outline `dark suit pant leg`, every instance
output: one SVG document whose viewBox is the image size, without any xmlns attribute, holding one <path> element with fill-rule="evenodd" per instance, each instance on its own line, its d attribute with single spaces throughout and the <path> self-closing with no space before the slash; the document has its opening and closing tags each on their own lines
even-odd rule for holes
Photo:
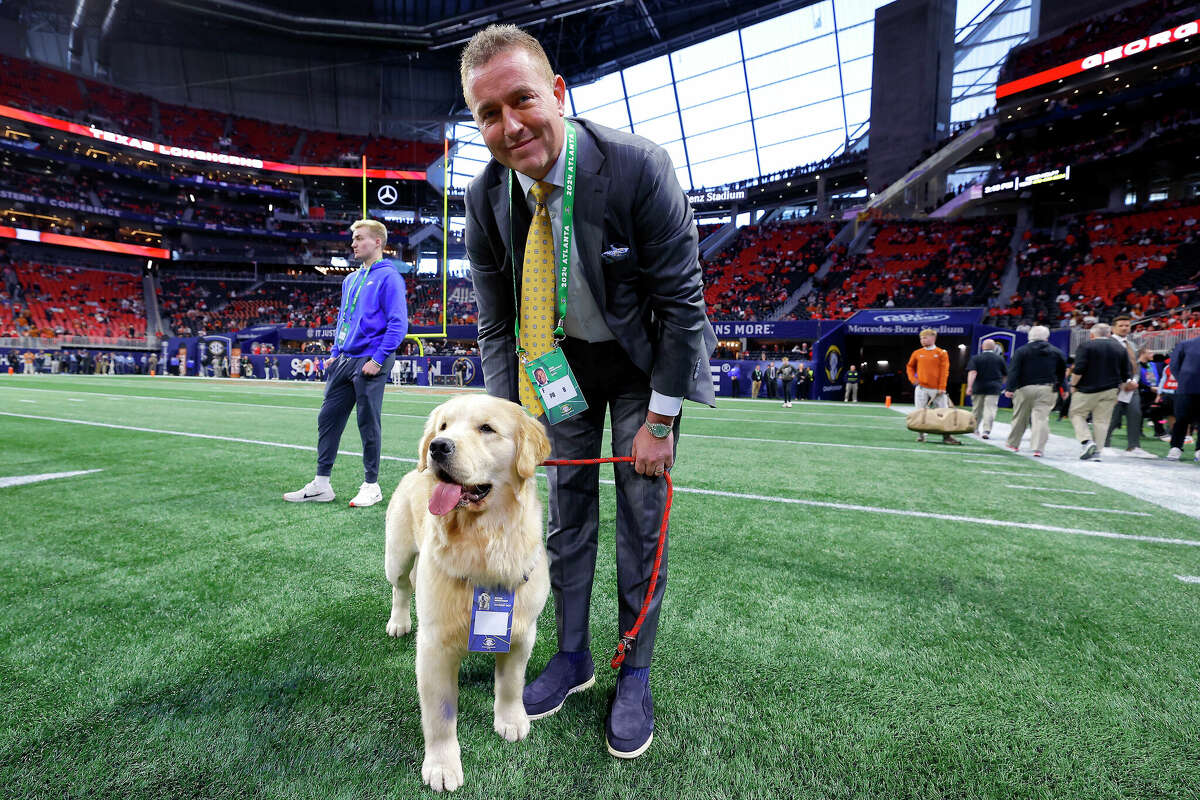
<svg viewBox="0 0 1200 800">
<path fill-rule="evenodd" d="M 590 648 L 590 604 L 597 549 L 599 518 L 598 482 L 600 465 L 546 467 L 549 486 L 549 524 L 546 544 L 558 637 L 559 649 L 566 652 L 576 652 Z M 552 450 L 551 459 L 592 459 L 600 457 L 606 407 L 603 395 L 583 385 L 589 408 L 581 414 L 548 427 Z M 576 370 L 577 379 L 582 380 L 581 371 Z"/>
<path fill-rule="evenodd" d="M 363 447 L 364 480 L 369 483 L 376 483 L 378 479 L 381 445 L 381 426 L 382 404 L 388 378 L 395 357 L 388 357 L 378 373 L 373 376 L 367 376 L 362 373 L 362 367 L 370 357 L 355 359 L 353 379 L 357 409 L 357 420 Z"/>
<path fill-rule="evenodd" d="M 341 437 L 351 410 L 355 403 L 356 391 L 352 378 L 352 372 L 346 367 L 354 365 L 354 359 L 339 358 L 334 368 L 327 377 L 322 406 L 318 418 L 318 450 L 317 475 L 330 476 L 336 457 Z"/>
<path fill-rule="evenodd" d="M 1195 418 L 1200 416 L 1200 394 L 1187 394 L 1176 392 L 1174 399 L 1174 408 L 1175 422 L 1171 432 L 1170 447 L 1182 450 L 1188 429 L 1191 423 L 1199 421 Z M 1197 440 L 1197 452 L 1200 452 L 1200 440 Z"/>
<path fill-rule="evenodd" d="M 632 463 L 615 464 L 617 508 L 616 529 L 616 559 L 619 599 L 618 637 L 633 627 L 641 610 L 654 568 L 654 561 L 666 499 L 666 480 L 637 474 Z M 616 396 L 612 403 L 613 456 L 630 455 L 634 437 L 645 421 L 650 390 L 647 384 L 643 391 L 634 391 Z M 648 667 L 651 661 L 661 607 L 667 581 L 669 537 L 663 548 L 662 559 L 653 597 L 645 619 L 631 650 L 627 652 L 625 664 L 632 668 Z M 680 420 L 677 416 L 675 423 L 675 440 L 677 444 Z"/>
</svg>

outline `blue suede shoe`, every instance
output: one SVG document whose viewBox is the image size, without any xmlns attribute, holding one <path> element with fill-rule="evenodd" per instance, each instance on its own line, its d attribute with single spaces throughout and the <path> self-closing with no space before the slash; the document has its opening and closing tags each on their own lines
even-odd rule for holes
<svg viewBox="0 0 1200 800">
<path fill-rule="evenodd" d="M 537 720 L 553 714 L 562 708 L 568 695 L 588 689 L 595 684 L 594 669 L 590 652 L 584 652 L 579 654 L 559 652 L 554 655 L 539 676 L 523 689 L 523 702 L 529 720 Z"/>
<path fill-rule="evenodd" d="M 653 738 L 654 714 L 652 695 L 648 685 L 634 677 L 620 677 L 617 683 L 617 688 L 605 724 L 606 741 L 608 752 L 617 758 L 630 759 L 638 757 L 647 750 Z"/>
</svg>

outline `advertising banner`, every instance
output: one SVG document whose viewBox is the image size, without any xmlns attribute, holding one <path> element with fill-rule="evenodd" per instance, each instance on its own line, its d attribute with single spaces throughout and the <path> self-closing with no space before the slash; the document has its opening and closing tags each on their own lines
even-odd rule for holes
<svg viewBox="0 0 1200 800">
<path fill-rule="evenodd" d="M 927 309 L 869 309 L 858 312 L 846 321 L 845 333 L 861 335 L 887 335 L 914 334 L 925 328 L 931 328 L 940 334 L 960 336 L 969 334 L 973 325 L 981 322 L 984 308 L 955 308 Z"/>
</svg>

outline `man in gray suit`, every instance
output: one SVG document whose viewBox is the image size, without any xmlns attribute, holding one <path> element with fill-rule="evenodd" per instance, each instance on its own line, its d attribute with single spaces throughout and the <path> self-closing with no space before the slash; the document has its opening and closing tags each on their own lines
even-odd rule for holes
<svg viewBox="0 0 1200 800">
<path fill-rule="evenodd" d="M 492 26 L 474 36 L 462 53 L 461 74 L 465 96 L 493 158 L 467 189 L 465 241 L 479 306 L 478 335 L 487 392 L 516 401 L 525 391 L 527 409 L 542 411 L 528 400 L 527 374 L 519 365 L 514 321 L 521 325 L 521 347 L 526 348 L 527 299 L 538 290 L 523 279 L 539 269 L 527 258 L 526 243 L 550 243 L 546 214 L 554 228 L 552 262 L 568 252 L 569 271 L 556 266 L 556 293 L 568 310 L 554 314 L 556 347 L 565 355 L 589 407 L 548 427 L 555 459 L 600 458 L 606 409 L 611 415 L 613 455 L 633 455 L 635 464 L 616 464 L 616 547 L 620 634 L 635 625 L 649 583 L 665 500 L 664 471 L 672 466 L 683 398 L 715 404 L 708 359 L 717 342 L 705 312 L 694 219 L 667 152 L 643 138 L 564 116 L 565 81 L 553 71 L 538 41 L 512 26 Z M 588 620 L 598 538 L 599 498 L 598 466 L 549 467 L 550 502 L 547 544 L 560 650 L 525 690 L 524 703 L 531 720 L 559 711 L 568 696 L 594 684 Z M 609 753 L 621 758 L 636 758 L 651 744 L 654 719 L 648 674 L 666 577 L 666 550 L 651 605 L 637 638 L 629 644 L 605 727 Z M 564 189 L 573 188 L 573 216 Z M 566 238 L 563 220 L 574 216 Z"/>
</svg>

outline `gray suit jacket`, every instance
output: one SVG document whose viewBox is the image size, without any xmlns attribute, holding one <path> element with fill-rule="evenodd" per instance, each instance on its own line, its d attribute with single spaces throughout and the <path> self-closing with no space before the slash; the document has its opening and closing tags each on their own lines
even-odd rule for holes
<svg viewBox="0 0 1200 800">
<path fill-rule="evenodd" d="M 676 178 L 671 160 L 664 150 L 646 139 L 575 119 L 578 136 L 577 183 L 574 212 L 575 245 L 588 284 L 609 327 L 635 364 L 649 376 L 652 389 L 662 394 L 714 405 L 715 401 L 708 361 L 717 341 L 706 314 L 697 248 L 697 234 L 690 206 Z M 530 215 L 523 197 L 513 199 L 510 229 L 506 168 L 493 159 L 468 187 L 465 200 L 467 220 L 465 242 L 479 308 L 478 334 L 486 387 L 490 394 L 518 401 L 518 369 L 513 332 L 514 308 L 514 267 L 518 286 Z"/>
</svg>

